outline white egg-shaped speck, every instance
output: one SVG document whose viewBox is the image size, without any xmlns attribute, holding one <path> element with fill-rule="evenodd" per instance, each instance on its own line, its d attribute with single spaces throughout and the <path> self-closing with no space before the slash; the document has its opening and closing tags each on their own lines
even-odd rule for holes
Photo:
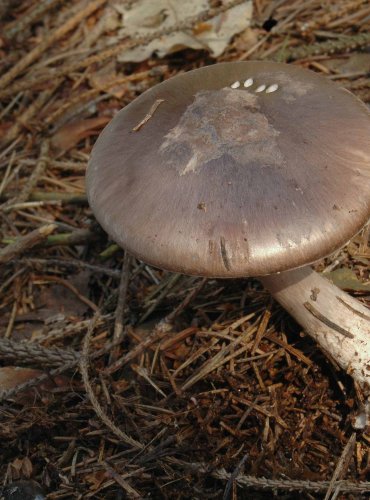
<svg viewBox="0 0 370 500">
<path fill-rule="evenodd" d="M 234 82 L 231 86 L 231 88 L 235 89 L 240 87 L 240 83 L 241 82 L 238 81 Z"/>
<path fill-rule="evenodd" d="M 261 92 L 262 92 L 266 89 L 266 85 L 262 84 L 264 85 L 260 85 L 255 91 L 256 93 Z"/>
<path fill-rule="evenodd" d="M 247 78 L 249 79 L 245 80 L 244 85 L 244 87 L 248 88 L 248 87 L 252 86 L 254 82 L 253 78 Z"/>
<path fill-rule="evenodd" d="M 266 93 L 270 93 L 274 92 L 279 88 L 278 84 L 274 84 L 270 85 L 266 90 Z"/>
</svg>

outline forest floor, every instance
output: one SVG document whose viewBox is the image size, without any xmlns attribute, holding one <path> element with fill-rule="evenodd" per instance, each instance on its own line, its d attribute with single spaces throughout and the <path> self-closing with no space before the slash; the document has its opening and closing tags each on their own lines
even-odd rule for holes
<svg viewBox="0 0 370 500">
<path fill-rule="evenodd" d="M 217 498 L 354 499 L 370 496 L 370 429 L 355 430 L 353 423 L 364 402 L 364 396 L 347 375 L 333 365 L 301 328 L 275 303 L 256 279 L 212 280 L 173 274 L 155 269 L 127 255 L 111 241 L 96 222 L 85 198 L 84 176 L 91 149 L 101 130 L 116 112 L 153 85 L 178 73 L 220 61 L 267 60 L 287 62 L 319 72 L 370 104 L 370 6 L 366 0 L 310 0 L 254 1 L 251 19 L 245 19 L 245 29 L 232 36 L 222 54 L 215 59 L 208 50 L 186 48 L 171 54 L 147 56 L 142 62 L 124 61 L 124 53 L 164 38 L 161 19 L 152 19 L 152 28 L 144 37 L 120 35 L 122 5 L 135 8 L 136 1 L 64 0 L 19 1 L 0 1 L 0 438 L 0 473 L 4 498 L 10 498 L 9 485 L 39 487 L 49 499 L 89 498 L 104 499 L 134 498 L 197 499 Z M 315 266 L 365 304 L 370 305 L 370 233 L 367 227 L 339 252 Z M 166 31 L 198 34 L 208 30 L 211 18 L 228 15 L 227 2 L 210 1 L 210 9 L 175 23 Z"/>
</svg>

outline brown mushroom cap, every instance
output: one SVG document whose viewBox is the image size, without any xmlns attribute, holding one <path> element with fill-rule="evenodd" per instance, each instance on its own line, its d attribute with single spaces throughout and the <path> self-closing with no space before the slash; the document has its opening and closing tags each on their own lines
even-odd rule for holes
<svg viewBox="0 0 370 500">
<path fill-rule="evenodd" d="M 370 217 L 370 114 L 365 105 L 348 92 L 321 76 L 295 66 L 268 62 L 233 62 L 217 64 L 178 75 L 148 90 L 117 114 L 101 134 L 93 150 L 87 173 L 87 188 L 90 204 L 99 222 L 115 241 L 137 257 L 157 267 L 182 273 L 218 277 L 259 276 L 295 268 L 314 262 L 338 249 L 363 227 Z"/>
</svg>

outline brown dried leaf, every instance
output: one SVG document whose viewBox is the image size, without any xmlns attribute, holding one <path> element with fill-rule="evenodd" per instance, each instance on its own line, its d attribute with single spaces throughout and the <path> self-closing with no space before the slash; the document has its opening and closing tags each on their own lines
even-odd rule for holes
<svg viewBox="0 0 370 500">
<path fill-rule="evenodd" d="M 87 482 L 91 485 L 90 488 L 93 491 L 99 488 L 102 484 L 107 478 L 107 474 L 106 471 L 104 471 L 100 470 L 100 471 L 93 472 L 89 474 L 85 475 L 84 479 Z"/>
<path fill-rule="evenodd" d="M 28 479 L 31 477 L 33 470 L 32 463 L 28 457 L 22 458 L 17 458 L 10 463 L 10 470 L 11 476 L 13 480 L 24 478 Z"/>
<path fill-rule="evenodd" d="M 253 6 L 251 1 L 246 1 L 232 7 L 225 12 L 217 14 L 206 22 L 199 22 L 192 31 L 182 30 L 156 38 L 148 43 L 129 50 L 125 50 L 119 55 L 118 60 L 124 62 L 133 61 L 137 62 L 146 60 L 154 52 L 160 57 L 187 47 L 198 49 L 209 50 L 212 56 L 216 57 L 222 54 L 229 44 L 232 37 L 249 27 Z M 116 41 L 132 37 L 136 38 L 149 36 L 158 30 L 165 30 L 172 27 L 182 20 L 198 15 L 210 9 L 211 0 L 189 0 L 185 2 L 181 0 L 177 0 L 170 3 L 166 0 L 138 0 L 135 2 L 116 7 L 121 17 L 121 26 Z"/>
<path fill-rule="evenodd" d="M 118 85 L 115 87 L 111 86 L 112 82 L 118 78 L 116 70 L 116 61 L 111 61 L 100 69 L 92 73 L 92 74 L 89 78 L 89 82 L 92 88 L 108 91 L 111 94 L 118 98 L 120 98 L 125 94 L 126 90 L 126 86 Z"/>
<path fill-rule="evenodd" d="M 10 366 L 6 367 L 0 367 L 0 391 L 8 390 L 12 389 L 18 385 L 22 384 L 33 378 L 34 378 L 42 374 L 41 370 L 27 368 L 23 368 L 14 366 Z"/>
<path fill-rule="evenodd" d="M 13 389 L 19 385 L 27 382 L 43 374 L 44 372 L 40 370 L 13 366 L 9 366 L 5 367 L 0 367 L 0 392 Z M 49 391 L 53 389 L 57 386 L 65 386 L 70 383 L 67 377 L 59 376 L 52 379 L 45 380 L 37 386 L 37 391 Z M 19 392 L 14 397 L 19 404 L 32 404 L 35 399 L 35 391 L 33 387 Z"/>
<path fill-rule="evenodd" d="M 53 147 L 59 150 L 65 151 L 69 150 L 78 144 L 83 139 L 100 132 L 103 127 L 110 121 L 111 117 L 104 116 L 100 116 L 94 118 L 76 121 L 67 124 L 60 128 L 53 137 L 51 141 Z"/>
</svg>

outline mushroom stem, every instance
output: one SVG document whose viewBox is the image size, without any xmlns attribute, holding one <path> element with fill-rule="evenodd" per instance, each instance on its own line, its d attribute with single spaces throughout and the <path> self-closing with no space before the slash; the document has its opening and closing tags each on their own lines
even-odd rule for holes
<svg viewBox="0 0 370 500">
<path fill-rule="evenodd" d="M 309 266 L 260 278 L 260 280 L 273 296 L 320 345 L 325 352 L 338 363 L 340 367 L 347 371 L 368 395 L 370 391 L 370 310 L 361 303 L 344 292 L 323 276 L 317 273 Z"/>
</svg>

